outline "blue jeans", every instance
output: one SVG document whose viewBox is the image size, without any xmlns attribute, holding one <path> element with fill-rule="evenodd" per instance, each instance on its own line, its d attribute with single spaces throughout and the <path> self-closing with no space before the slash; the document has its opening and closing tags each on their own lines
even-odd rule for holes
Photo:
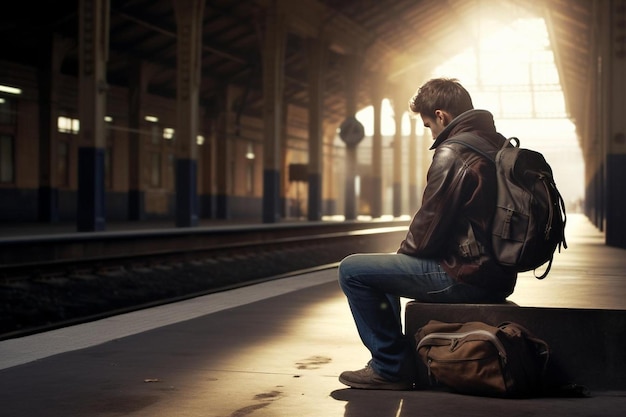
<svg viewBox="0 0 626 417">
<path fill-rule="evenodd" d="M 426 302 L 441 303 L 476 303 L 493 301 L 499 297 L 490 291 L 457 282 L 454 278 L 450 277 L 435 260 L 423 259 L 401 254 L 356 254 L 345 257 L 339 266 L 339 283 L 346 296 L 361 340 L 371 353 L 372 358 L 369 364 L 377 374 L 392 381 L 413 379 L 414 365 L 414 356 L 408 338 L 403 332 L 400 314 L 400 297 Z"/>
</svg>

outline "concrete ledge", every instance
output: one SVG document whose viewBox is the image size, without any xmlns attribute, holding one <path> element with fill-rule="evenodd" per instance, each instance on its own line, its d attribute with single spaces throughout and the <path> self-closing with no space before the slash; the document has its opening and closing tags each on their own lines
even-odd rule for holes
<svg viewBox="0 0 626 417">
<path fill-rule="evenodd" d="M 437 320 L 445 322 L 457 322 L 480 321 L 493 325 L 508 321 L 519 323 L 548 343 L 551 349 L 551 355 L 548 370 L 548 383 L 552 384 L 573 383 L 583 385 L 592 390 L 626 390 L 626 311 L 620 310 L 575 309 L 553 308 L 520 307 L 512 303 L 498 304 L 431 304 L 412 301 L 407 303 L 405 311 L 405 332 L 413 344 L 415 332 L 430 320 Z M 418 385 L 427 386 L 425 367 L 417 357 L 419 374 Z"/>
</svg>

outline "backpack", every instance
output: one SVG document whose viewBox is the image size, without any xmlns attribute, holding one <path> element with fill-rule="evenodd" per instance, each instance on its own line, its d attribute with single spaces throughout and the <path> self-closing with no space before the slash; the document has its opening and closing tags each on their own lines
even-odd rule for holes
<svg viewBox="0 0 626 417">
<path fill-rule="evenodd" d="M 482 322 L 448 323 L 432 320 L 415 333 L 416 351 L 427 368 L 428 376 L 431 385 L 441 385 L 456 392 L 466 394 L 499 397 L 531 397 L 542 393 L 549 356 L 549 347 L 546 342 L 536 337 L 519 324 L 507 322 L 495 327 Z"/>
<path fill-rule="evenodd" d="M 508 139 L 493 157 L 494 148 L 490 143 L 486 149 L 487 141 L 479 136 L 469 133 L 461 133 L 445 143 L 458 143 L 470 148 L 495 164 L 497 181 L 497 204 L 491 226 L 491 247 L 493 255 L 499 264 L 519 272 L 534 270 L 548 262 L 547 270 L 540 276 L 535 275 L 539 280 L 548 276 L 556 248 L 567 248 L 564 231 L 566 222 L 565 203 L 555 184 L 551 168 L 541 153 L 532 150 L 520 148 L 520 141 L 515 137 Z"/>
</svg>

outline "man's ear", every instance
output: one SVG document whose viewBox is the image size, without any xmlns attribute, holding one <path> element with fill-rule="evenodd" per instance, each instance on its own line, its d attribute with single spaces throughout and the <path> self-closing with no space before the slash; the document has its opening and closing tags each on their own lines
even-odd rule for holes
<svg viewBox="0 0 626 417">
<path fill-rule="evenodd" d="M 437 119 L 443 126 L 447 126 L 453 119 L 452 115 L 446 111 L 442 110 L 435 110 L 435 115 Z"/>
</svg>

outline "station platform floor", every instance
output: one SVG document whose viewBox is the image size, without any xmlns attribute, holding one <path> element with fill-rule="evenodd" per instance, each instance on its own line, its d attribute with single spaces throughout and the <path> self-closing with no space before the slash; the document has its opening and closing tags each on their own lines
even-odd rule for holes
<svg viewBox="0 0 626 417">
<path fill-rule="evenodd" d="M 370 359 L 358 337 L 346 301 L 336 282 L 336 268 L 330 268 L 205 296 L 48 332 L 0 342 L 0 417 L 107 417 L 114 416 L 153 417 L 157 416 L 220 417 L 388 417 L 432 415 L 445 416 L 623 416 L 626 409 L 626 391 L 593 392 L 590 398 L 497 399 L 430 391 L 372 391 L 349 389 L 336 379 L 342 371 L 359 369 Z M 569 248 L 556 256 L 550 275 L 543 281 L 536 280 L 531 273 L 520 274 L 516 292 L 508 299 L 522 306 L 553 307 L 626 310 L 626 251 L 605 246 L 603 236 L 582 216 L 569 216 L 567 235 Z"/>
</svg>

